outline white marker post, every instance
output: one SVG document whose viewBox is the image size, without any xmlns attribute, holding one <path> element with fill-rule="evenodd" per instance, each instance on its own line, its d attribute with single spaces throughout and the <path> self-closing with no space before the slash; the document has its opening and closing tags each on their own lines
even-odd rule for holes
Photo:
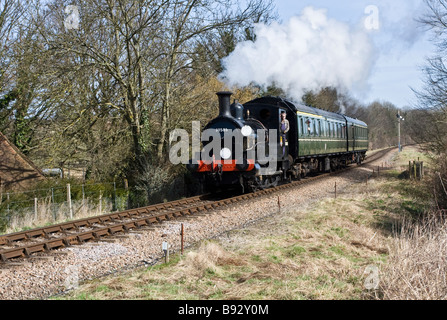
<svg viewBox="0 0 447 320">
<path fill-rule="evenodd" d="M 162 245 L 162 249 L 164 253 L 165 257 L 165 263 L 168 263 L 169 261 L 169 247 L 168 242 L 163 242 Z"/>
</svg>

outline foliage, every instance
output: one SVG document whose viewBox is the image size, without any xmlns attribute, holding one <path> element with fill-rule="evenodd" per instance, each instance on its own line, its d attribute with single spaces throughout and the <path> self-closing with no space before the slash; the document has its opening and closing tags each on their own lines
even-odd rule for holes
<svg viewBox="0 0 447 320">
<path fill-rule="evenodd" d="M 447 208 L 447 191 L 445 187 L 447 180 L 447 166 L 446 162 L 447 142 L 447 68 L 446 64 L 447 32 L 447 0 L 425 0 L 428 12 L 419 20 L 432 31 L 433 36 L 432 40 L 436 47 L 436 51 L 432 57 L 428 58 L 424 68 L 425 80 L 425 85 L 423 89 L 415 92 L 418 98 L 418 116 L 415 122 L 420 124 L 415 129 L 418 142 L 425 143 L 426 148 L 437 155 L 437 166 L 432 177 L 435 195 L 439 206 L 442 210 Z"/>
</svg>

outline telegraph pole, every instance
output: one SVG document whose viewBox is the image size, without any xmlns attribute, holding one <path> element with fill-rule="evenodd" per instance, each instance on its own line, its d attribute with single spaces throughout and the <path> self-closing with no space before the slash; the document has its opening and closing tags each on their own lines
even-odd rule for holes
<svg viewBox="0 0 447 320">
<path fill-rule="evenodd" d="M 401 139 L 401 119 L 403 122 L 404 118 L 401 117 L 400 112 L 399 110 L 397 116 L 398 120 L 398 146 L 399 152 L 402 152 Z"/>
<path fill-rule="evenodd" d="M 400 115 L 400 111 L 398 111 L 398 142 L 399 140 L 398 145 L 399 152 L 401 152 L 401 137 L 400 122 L 401 117 Z"/>
</svg>

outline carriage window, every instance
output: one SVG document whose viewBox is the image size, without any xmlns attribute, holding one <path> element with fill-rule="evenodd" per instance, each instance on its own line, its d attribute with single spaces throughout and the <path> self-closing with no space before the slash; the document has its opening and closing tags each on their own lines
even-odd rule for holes
<svg viewBox="0 0 447 320">
<path fill-rule="evenodd" d="M 311 135 L 311 122 L 309 118 L 306 118 L 306 122 L 305 122 L 307 126 L 307 135 Z"/>
<path fill-rule="evenodd" d="M 316 136 L 320 136 L 321 130 L 321 125 L 320 120 L 315 120 L 316 130 L 315 129 L 315 134 Z"/>
<path fill-rule="evenodd" d="M 302 117 L 300 117 L 300 127 L 301 133 L 304 137 L 305 133 L 304 122 Z"/>
</svg>

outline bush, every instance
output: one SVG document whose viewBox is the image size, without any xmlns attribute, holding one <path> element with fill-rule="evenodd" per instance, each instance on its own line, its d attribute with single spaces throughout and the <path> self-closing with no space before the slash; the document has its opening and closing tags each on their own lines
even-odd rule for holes
<svg viewBox="0 0 447 320">
<path fill-rule="evenodd" d="M 434 194 L 436 203 L 439 210 L 446 210 L 447 208 L 447 154 L 444 154 L 437 158 L 436 164 L 436 168 L 433 174 L 432 180 L 432 184 L 434 189 Z"/>
</svg>

